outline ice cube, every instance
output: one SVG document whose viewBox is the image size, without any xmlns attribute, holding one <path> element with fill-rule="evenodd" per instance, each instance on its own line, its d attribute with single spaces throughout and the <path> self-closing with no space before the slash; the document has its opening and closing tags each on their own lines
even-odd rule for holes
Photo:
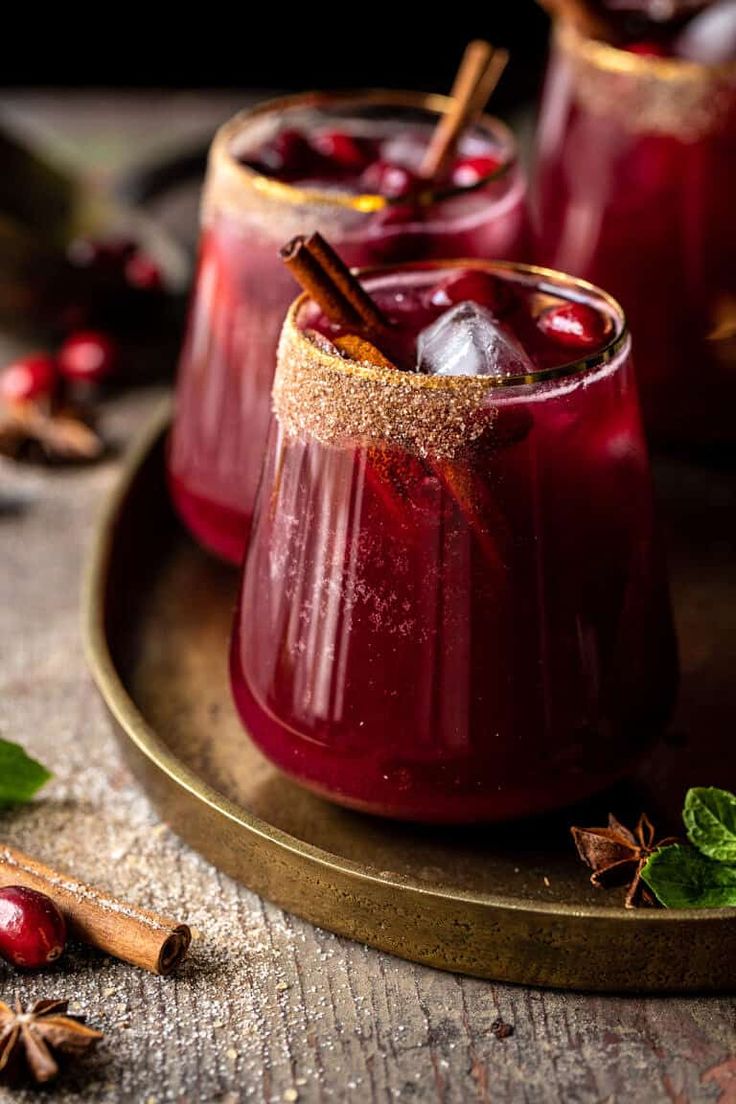
<svg viewBox="0 0 736 1104">
<path fill-rule="evenodd" d="M 427 374 L 450 376 L 510 376 L 534 372 L 534 366 L 515 337 L 496 323 L 490 311 L 474 302 L 461 302 L 443 314 L 418 335 L 417 350 L 419 370 Z"/>
</svg>

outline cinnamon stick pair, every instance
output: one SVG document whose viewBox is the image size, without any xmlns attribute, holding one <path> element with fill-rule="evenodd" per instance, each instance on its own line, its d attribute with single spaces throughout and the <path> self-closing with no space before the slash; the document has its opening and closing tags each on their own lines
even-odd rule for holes
<svg viewBox="0 0 736 1104">
<path fill-rule="evenodd" d="M 440 180 L 451 161 L 462 133 L 474 124 L 482 113 L 508 62 L 508 51 L 496 48 L 484 40 L 474 40 L 467 46 L 451 91 L 452 105 L 449 111 L 440 118 L 428 146 L 418 174 L 425 180 Z"/>
<path fill-rule="evenodd" d="M 113 897 L 68 875 L 57 871 L 7 845 L 0 845 L 0 887 L 19 885 L 45 894 L 55 901 L 65 918 L 71 936 L 119 959 L 160 975 L 170 974 L 185 957 L 191 941 L 191 932 L 187 926 Z"/>
<path fill-rule="evenodd" d="M 388 331 L 389 323 L 381 310 L 338 255 L 318 232 L 308 237 L 301 235 L 294 238 L 281 249 L 280 254 L 284 263 L 304 290 L 318 303 L 325 314 L 332 321 L 348 327 L 356 327 L 378 337 Z"/>
</svg>

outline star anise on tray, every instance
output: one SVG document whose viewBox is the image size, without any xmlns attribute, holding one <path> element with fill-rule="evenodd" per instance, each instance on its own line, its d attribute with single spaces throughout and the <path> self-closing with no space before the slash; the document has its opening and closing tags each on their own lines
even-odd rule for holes
<svg viewBox="0 0 736 1104">
<path fill-rule="evenodd" d="M 653 899 L 641 881 L 641 872 L 649 856 L 662 847 L 678 841 L 672 836 L 655 842 L 655 829 L 646 814 L 642 813 L 633 832 L 618 821 L 613 815 L 609 814 L 609 827 L 571 828 L 571 833 L 580 857 L 592 870 L 591 883 L 596 887 L 628 883 L 624 907 L 631 909 L 643 904 L 653 904 Z"/>
<path fill-rule="evenodd" d="M 54 1079 L 60 1070 L 53 1051 L 75 1057 L 80 1055 L 104 1037 L 102 1033 L 85 1025 L 81 1016 L 66 1016 L 68 1005 L 66 1000 L 39 1000 L 26 1012 L 17 998 L 14 1010 L 0 1000 L 0 1076 L 14 1077 L 20 1073 L 24 1063 L 36 1083 L 45 1083 Z"/>
<path fill-rule="evenodd" d="M 35 453 L 48 462 L 60 461 L 73 462 L 91 461 L 101 456 L 104 450 L 104 443 L 80 409 L 68 406 L 52 410 L 34 402 L 12 403 L 0 410 L 0 455 L 16 459 Z"/>
</svg>

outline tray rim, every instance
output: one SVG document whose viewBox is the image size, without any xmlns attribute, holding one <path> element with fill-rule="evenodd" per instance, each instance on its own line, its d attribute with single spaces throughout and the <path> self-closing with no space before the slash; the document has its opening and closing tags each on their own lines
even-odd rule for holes
<svg viewBox="0 0 736 1104">
<path fill-rule="evenodd" d="M 144 718 L 127 692 L 113 661 L 105 628 L 105 595 L 117 523 L 122 508 L 142 466 L 171 423 L 172 399 L 166 398 L 131 447 L 98 521 L 84 575 L 82 590 L 83 639 L 87 663 L 102 698 L 120 730 L 146 760 L 172 784 L 208 806 L 211 811 L 247 832 L 256 841 L 275 846 L 293 857 L 305 859 L 328 872 L 393 891 L 488 910 L 518 911 L 527 915 L 620 923 L 656 929 L 683 922 L 704 925 L 736 920 L 736 907 L 717 909 L 677 909 L 627 910 L 621 906 L 545 902 L 488 893 L 471 893 L 455 888 L 434 888 L 406 876 L 387 873 L 335 855 L 269 824 L 212 788 L 171 752 Z M 208 862 L 219 865 L 205 853 Z"/>
</svg>

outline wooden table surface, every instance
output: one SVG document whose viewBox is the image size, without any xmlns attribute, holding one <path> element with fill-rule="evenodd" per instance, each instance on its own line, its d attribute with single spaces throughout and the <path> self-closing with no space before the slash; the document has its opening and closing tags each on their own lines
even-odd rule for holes
<svg viewBox="0 0 736 1104">
<path fill-rule="evenodd" d="M 84 470 L 0 467 L 0 735 L 23 743 L 53 770 L 55 778 L 32 807 L 0 815 L 0 837 L 129 899 L 189 921 L 196 930 L 191 957 L 176 977 L 161 980 L 78 948 L 53 972 L 20 976 L 0 965 L 0 999 L 69 996 L 107 1036 L 97 1053 L 72 1071 L 54 1093 L 62 1101 L 340 1101 L 627 1102 L 736 1102 L 736 1005 L 731 998 L 623 998 L 547 992 L 456 977 L 406 963 L 311 927 L 271 906 L 218 873 L 161 825 L 120 762 L 107 717 L 85 668 L 81 647 L 78 588 L 97 512 L 116 478 L 119 459 Z M 207 133 L 244 98 L 236 95 L 55 96 L 43 93 L 5 95 L 4 116 L 103 179 L 130 159 Z M 123 445 L 161 395 L 154 389 L 117 399 L 106 409 L 106 432 Z M 514 1026 L 511 1037 L 498 1039 L 491 1028 L 498 1019 Z M 0 1101 L 37 1098 L 0 1089 Z"/>
</svg>

